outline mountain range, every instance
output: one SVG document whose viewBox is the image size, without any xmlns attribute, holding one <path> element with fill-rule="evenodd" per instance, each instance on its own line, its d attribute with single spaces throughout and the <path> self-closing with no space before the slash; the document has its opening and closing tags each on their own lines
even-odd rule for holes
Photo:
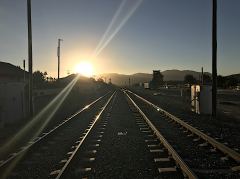
<svg viewBox="0 0 240 179">
<path fill-rule="evenodd" d="M 97 76 L 107 80 L 108 82 L 110 78 L 113 84 L 120 85 L 125 85 L 129 83 L 129 79 L 130 77 L 130 82 L 131 84 L 143 82 L 148 82 L 152 80 L 152 74 L 148 73 L 137 73 L 129 75 L 114 73 L 105 73 Z M 199 72 L 188 70 L 180 70 L 172 69 L 174 70 L 169 70 L 163 71 L 161 72 L 164 77 L 164 81 L 183 81 L 185 76 L 186 75 L 188 74 L 193 75 L 194 78 L 199 79 L 201 72 Z M 211 74 L 207 72 L 207 74 L 211 75 Z"/>
<path fill-rule="evenodd" d="M 137 83 L 150 82 L 152 79 L 152 74 L 148 73 L 137 73 L 129 75 L 114 73 L 105 73 L 103 74 L 95 76 L 98 78 L 102 78 L 107 81 L 111 80 L 112 83 L 118 85 L 127 85 L 129 82 L 129 77 L 130 79 L 130 83 L 132 84 Z M 174 69 L 172 70 L 167 70 L 160 72 L 162 73 L 164 77 L 164 81 L 183 81 L 185 76 L 185 75 L 189 74 L 194 76 L 194 78 L 199 79 L 201 72 L 199 72 L 188 70 L 180 70 Z M 23 70 L 19 67 L 13 65 L 9 63 L 3 62 L 0 61 L 0 81 L 2 81 L 6 78 L 8 79 L 9 77 L 14 78 L 22 78 L 23 76 Z M 236 81 L 240 81 L 240 73 L 226 76 L 224 77 L 228 78 L 234 78 L 238 80 Z M 206 72 L 208 75 L 212 75 L 210 73 Z M 26 77 L 27 75 L 28 71 L 27 73 L 26 71 Z"/>
</svg>

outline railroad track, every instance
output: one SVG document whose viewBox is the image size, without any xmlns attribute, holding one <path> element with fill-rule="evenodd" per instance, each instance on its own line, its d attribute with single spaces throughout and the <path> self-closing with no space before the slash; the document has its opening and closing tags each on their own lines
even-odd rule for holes
<svg viewBox="0 0 240 179">
<path fill-rule="evenodd" d="M 58 167 L 61 168 L 55 170 L 50 173 L 50 177 L 58 179 L 64 177 L 65 173 L 69 172 L 70 169 L 73 162 L 74 156 L 75 158 L 78 151 L 82 146 L 85 141 L 92 131 L 96 126 L 95 126 L 98 122 L 99 118 L 100 120 L 103 113 L 104 113 L 107 107 L 115 94 L 114 92 L 104 105 L 96 116 L 90 122 L 88 126 L 85 130 L 81 135 L 77 141 L 76 140 L 73 146 L 72 144 L 71 151 L 66 154 L 66 158 L 61 160 Z M 102 133 L 104 132 L 100 132 L 97 139 L 96 140 L 97 143 L 93 146 L 97 147 L 99 146 L 98 142 L 100 142 L 102 137 Z M 83 172 L 87 172 L 91 170 L 91 168 L 81 168 L 83 169 L 79 169 Z M 105 126 L 107 121 L 103 121 L 103 124 L 101 125 L 101 129 L 104 129 Z M 91 161 L 95 160 L 95 158 L 89 158 L 89 161 Z M 91 152 L 96 154 L 96 150 L 92 150 Z"/>
<path fill-rule="evenodd" d="M 87 107 L 86 111 L 74 116 L 82 120 L 71 120 L 72 124 L 67 127 L 63 130 L 57 130 L 53 135 L 49 135 L 47 140 L 41 140 L 30 148 L 25 155 L 11 174 L 8 178 L 54 178 L 58 179 L 71 178 L 154 178 L 189 178 L 193 179 L 198 178 L 239 178 L 238 166 L 239 162 L 230 156 L 226 157 L 226 153 L 224 153 L 214 145 L 194 133 L 193 127 L 186 123 L 188 128 L 182 126 L 183 121 L 156 106 L 140 96 L 128 90 L 119 90 L 112 94 L 109 98 L 100 100 L 96 103 L 94 108 Z"/>
<path fill-rule="evenodd" d="M 118 94 L 118 100 L 117 104 L 114 104 L 117 94 L 115 95 L 114 100 L 111 101 L 112 96 L 104 106 L 97 116 L 91 122 L 88 127 L 71 148 L 71 149 L 59 163 L 58 169 L 53 170 L 50 174 L 51 178 L 59 179 L 62 178 L 72 178 L 70 179 L 79 178 L 113 178 L 120 177 L 118 178 L 132 177 L 134 178 L 139 176 L 134 177 L 129 174 L 132 174 L 127 172 L 126 176 L 118 175 L 119 171 L 118 166 L 115 166 L 115 161 L 111 160 L 112 172 L 114 174 L 109 174 L 109 169 L 105 169 L 106 165 L 103 160 L 109 156 L 98 148 L 105 142 L 105 146 L 110 135 L 111 141 L 119 140 L 119 136 L 126 136 L 130 133 L 132 133 L 132 127 L 129 132 L 126 125 L 122 130 L 126 130 L 126 131 L 115 133 L 115 130 L 110 129 L 109 123 L 115 123 L 112 127 L 116 128 L 116 111 L 116 107 L 123 108 L 120 102 L 122 97 L 119 91 Z M 187 177 L 193 179 L 197 178 L 193 171 L 187 166 L 181 158 L 162 135 L 160 133 L 136 104 L 129 96 L 128 94 L 124 93 L 129 106 L 131 113 L 129 113 L 133 116 L 134 124 L 134 128 L 137 128 L 137 136 L 134 132 L 133 137 L 142 140 L 142 147 L 147 149 L 144 155 L 149 155 L 151 160 L 143 161 L 144 163 L 148 162 L 152 163 L 151 169 L 147 173 L 152 175 L 151 177 L 163 176 L 173 178 L 182 178 Z M 108 134 L 104 134 L 108 125 L 111 132 L 108 131 Z M 120 163 L 127 158 L 126 152 L 124 158 L 120 159 Z M 125 149 L 121 149 L 118 151 L 114 150 L 115 154 Z M 144 166 L 140 172 L 144 172 L 146 166 Z M 131 123 L 129 117 L 125 122 Z M 111 157 L 116 159 L 113 152 Z M 117 116 L 123 113 L 117 112 Z M 107 147 L 115 147 L 108 144 Z M 129 139 L 126 137 L 126 138 L 123 142 Z M 126 146 L 127 148 L 131 148 L 131 146 Z M 93 162 L 99 163 L 94 165 Z M 112 111 L 114 107 L 115 113 Z M 146 178 L 150 178 L 148 174 Z M 121 168 L 122 172 L 125 170 Z M 138 170 L 135 167 L 134 170 Z M 112 150 L 108 148 L 107 150 Z M 96 154 L 100 151 L 98 155 Z M 135 162 L 131 160 L 130 162 Z M 156 134 L 157 140 L 155 137 Z M 125 116 L 127 118 L 126 113 Z"/>
<path fill-rule="evenodd" d="M 142 97 L 132 92 L 133 91 L 126 90 L 125 92 L 129 94 L 133 100 L 137 103 L 144 112 L 148 116 L 155 127 L 164 134 L 178 152 L 184 157 L 184 161 L 196 172 L 198 176 L 208 178 L 213 177 L 217 177 L 236 178 L 240 177 L 239 170 L 240 172 L 240 154 L 234 150 L 230 148 L 224 144 L 211 137 L 202 131 L 192 126 L 186 122 L 180 119 L 166 111 Z"/>
<path fill-rule="evenodd" d="M 88 120 L 94 116 L 102 106 L 102 104 L 107 96 L 111 93 L 109 91 L 108 93 L 100 97 L 89 104 L 68 118 L 57 125 L 47 132 L 44 132 L 36 138 L 28 143 L 26 146 L 22 147 L 14 153 L 11 154 L 5 159 L 0 162 L 0 178 L 7 178 L 7 174 L 10 175 L 8 178 L 27 178 L 23 176 L 20 177 L 21 173 L 24 167 L 25 166 L 31 167 L 31 163 L 35 163 L 28 158 L 34 158 L 41 156 L 41 152 L 45 152 L 49 150 L 50 146 L 54 147 L 53 145 L 61 140 L 64 141 L 64 135 L 68 136 L 66 135 L 72 131 L 72 127 L 74 124 L 77 129 L 78 125 L 87 125 Z M 69 136 L 74 138 L 77 134 L 73 131 Z M 77 120 L 83 118 L 84 116 L 87 120 Z M 33 151 L 39 151 L 36 153 Z M 81 124 L 85 122 L 86 124 Z M 84 130 L 83 128 L 79 130 Z M 38 178 L 37 176 L 33 178 Z M 77 130 L 73 128 L 73 130 Z M 13 168 L 17 168 L 16 170 Z"/>
</svg>

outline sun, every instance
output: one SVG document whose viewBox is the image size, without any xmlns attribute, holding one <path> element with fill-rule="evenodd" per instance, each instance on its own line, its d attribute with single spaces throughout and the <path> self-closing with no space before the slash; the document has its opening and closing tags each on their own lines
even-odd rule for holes
<svg viewBox="0 0 240 179">
<path fill-rule="evenodd" d="M 85 62 L 82 62 L 76 65 L 75 68 L 75 72 L 87 77 L 89 77 L 93 76 L 93 67 L 91 63 L 87 61 L 83 61 Z"/>
</svg>

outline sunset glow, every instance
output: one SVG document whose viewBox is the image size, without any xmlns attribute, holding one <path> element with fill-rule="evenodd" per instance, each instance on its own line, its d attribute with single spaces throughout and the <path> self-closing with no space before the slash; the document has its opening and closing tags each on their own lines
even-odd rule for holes
<svg viewBox="0 0 240 179">
<path fill-rule="evenodd" d="M 87 77 L 91 77 L 93 74 L 93 67 L 91 63 L 87 61 L 83 61 L 85 62 L 82 62 L 76 65 L 75 68 L 75 72 Z"/>
</svg>

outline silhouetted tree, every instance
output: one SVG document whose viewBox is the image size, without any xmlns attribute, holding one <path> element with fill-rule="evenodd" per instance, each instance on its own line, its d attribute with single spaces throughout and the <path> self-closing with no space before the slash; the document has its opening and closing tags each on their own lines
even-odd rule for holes
<svg viewBox="0 0 240 179">
<path fill-rule="evenodd" d="M 196 79 L 192 76 L 194 75 L 187 74 L 186 76 L 185 74 L 184 81 L 184 82 L 190 84 L 190 85 L 196 83 Z"/>
<path fill-rule="evenodd" d="M 93 77 L 90 78 L 90 79 L 92 82 L 96 82 L 95 78 Z"/>
<path fill-rule="evenodd" d="M 39 87 L 43 85 L 45 81 L 45 74 L 44 76 L 45 73 L 39 71 L 35 71 L 33 74 L 33 83 L 34 87 Z"/>
<path fill-rule="evenodd" d="M 46 71 L 42 74 L 44 75 L 44 79 L 46 80 L 47 76 L 48 75 Z"/>
<path fill-rule="evenodd" d="M 104 83 L 104 80 L 102 78 L 98 78 L 97 81 L 97 82 Z"/>
</svg>

